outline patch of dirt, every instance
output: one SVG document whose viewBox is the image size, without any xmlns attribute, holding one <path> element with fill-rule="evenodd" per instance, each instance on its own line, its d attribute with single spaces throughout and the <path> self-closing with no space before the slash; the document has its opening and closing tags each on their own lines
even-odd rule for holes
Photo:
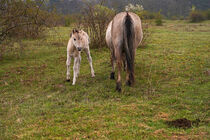
<svg viewBox="0 0 210 140">
<path fill-rule="evenodd" d="M 205 73 L 207 76 L 210 76 L 210 70 L 206 70 Z"/>
<path fill-rule="evenodd" d="M 156 116 L 156 118 L 160 119 L 167 120 L 169 116 L 169 114 L 163 112 L 159 112 Z"/>
<path fill-rule="evenodd" d="M 182 128 L 186 129 L 187 128 L 191 128 L 193 126 L 198 126 L 200 121 L 199 119 L 194 120 L 196 121 L 191 121 L 185 118 L 181 118 L 183 119 L 178 119 L 171 121 L 166 121 L 167 124 L 171 127 Z"/>
<path fill-rule="evenodd" d="M 164 134 L 165 133 L 165 129 L 159 129 L 155 131 L 154 134 L 159 135 L 160 134 Z"/>
</svg>

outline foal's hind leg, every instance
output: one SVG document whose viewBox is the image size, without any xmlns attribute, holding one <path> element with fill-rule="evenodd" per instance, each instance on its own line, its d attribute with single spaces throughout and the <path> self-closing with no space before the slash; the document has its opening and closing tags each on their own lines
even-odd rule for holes
<svg viewBox="0 0 210 140">
<path fill-rule="evenodd" d="M 95 77 L 95 74 L 92 63 L 92 56 L 91 58 L 89 47 L 86 49 L 85 50 L 86 54 L 88 59 L 91 71 L 92 78 L 93 77 Z"/>
</svg>

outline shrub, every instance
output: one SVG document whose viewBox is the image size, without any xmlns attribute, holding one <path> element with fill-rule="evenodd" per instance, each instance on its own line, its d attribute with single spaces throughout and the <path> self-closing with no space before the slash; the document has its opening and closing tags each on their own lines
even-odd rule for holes
<svg viewBox="0 0 210 140">
<path fill-rule="evenodd" d="M 89 34 L 91 42 L 91 46 L 95 47 L 96 48 L 100 48 L 106 46 L 105 37 L 106 30 L 107 26 L 114 16 L 116 12 L 102 5 L 96 5 L 94 6 L 90 4 L 88 4 L 86 9 L 84 10 L 82 18 L 78 19 L 79 23 L 76 25 L 83 28 Z"/>
<path fill-rule="evenodd" d="M 6 39 L 13 37 L 18 38 L 34 38 L 40 36 L 38 35 L 42 35 L 46 28 L 47 27 L 52 27 L 56 20 L 57 22 L 58 16 L 57 17 L 55 13 L 50 13 L 41 9 L 44 9 L 44 0 L 31 1 L 29 0 L 25 1 L 9 0 L 4 0 L 0 1 L 1 8 L 0 9 L 0 42 L 1 42 Z"/>
<path fill-rule="evenodd" d="M 194 23 L 204 21 L 205 20 L 205 16 L 204 12 L 200 11 L 197 11 L 195 10 L 191 12 L 189 17 L 190 21 L 190 22 Z"/>
<path fill-rule="evenodd" d="M 209 8 L 206 12 L 205 10 L 205 16 L 207 20 L 210 20 L 210 10 Z"/>
<path fill-rule="evenodd" d="M 160 12 L 156 15 L 156 19 L 155 22 L 157 26 L 162 26 L 163 25 L 162 16 L 160 13 Z"/>
<path fill-rule="evenodd" d="M 146 47 L 148 44 L 151 38 L 153 31 L 152 33 L 152 29 L 151 31 L 150 28 L 152 24 L 152 20 L 142 20 L 142 24 L 143 34 L 143 39 L 140 45 L 140 47 Z"/>
<path fill-rule="evenodd" d="M 43 36 L 46 28 L 54 26 L 60 22 L 60 16 L 58 15 L 53 11 L 49 13 L 46 9 L 44 0 L 38 0 L 34 1 L 30 0 L 25 1 L 19 0 L 0 0 L 0 59 L 2 59 L 3 55 L 6 51 L 17 52 L 19 51 L 13 49 L 13 48 L 17 48 L 13 45 L 16 41 L 21 42 L 22 39 L 29 38 L 35 38 Z M 23 46 L 21 44 L 20 46 L 21 50 L 23 50 Z"/>
<path fill-rule="evenodd" d="M 135 13 L 142 19 L 155 19 L 156 15 L 155 13 L 144 10 L 140 12 Z"/>
</svg>

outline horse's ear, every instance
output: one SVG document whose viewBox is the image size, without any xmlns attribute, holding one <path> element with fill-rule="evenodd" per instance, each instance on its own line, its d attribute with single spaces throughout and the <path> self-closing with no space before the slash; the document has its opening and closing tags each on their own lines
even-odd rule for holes
<svg viewBox="0 0 210 140">
<path fill-rule="evenodd" d="M 70 33 L 70 37 L 72 37 L 72 33 Z"/>
</svg>

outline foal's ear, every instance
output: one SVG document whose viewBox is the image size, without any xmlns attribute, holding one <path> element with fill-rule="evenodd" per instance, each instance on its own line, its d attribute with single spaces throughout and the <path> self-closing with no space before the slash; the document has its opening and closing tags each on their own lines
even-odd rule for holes
<svg viewBox="0 0 210 140">
<path fill-rule="evenodd" d="M 79 32 L 77 28 L 76 30 L 75 27 L 72 31 L 73 35 L 74 33 L 78 33 Z"/>
</svg>

